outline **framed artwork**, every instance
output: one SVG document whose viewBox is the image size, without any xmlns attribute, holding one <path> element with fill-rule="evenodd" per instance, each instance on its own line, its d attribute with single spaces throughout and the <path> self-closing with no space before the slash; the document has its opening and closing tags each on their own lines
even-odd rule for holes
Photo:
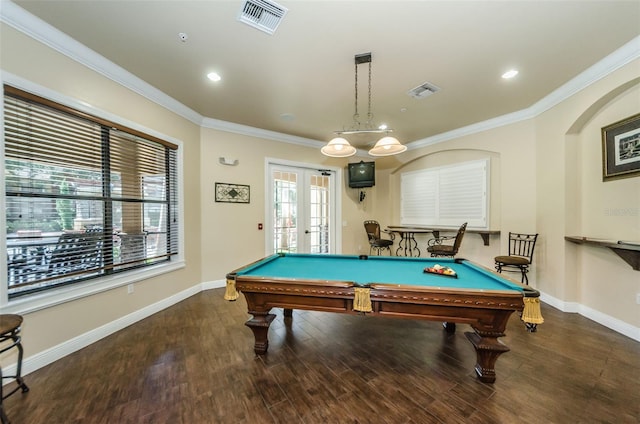
<svg viewBox="0 0 640 424">
<path fill-rule="evenodd" d="M 224 183 L 215 182 L 215 202 L 240 203 L 250 203 L 250 185 L 244 185 Z"/>
<path fill-rule="evenodd" d="M 603 171 L 603 181 L 607 181 L 615 179 L 640 176 L 640 113 L 602 128 Z"/>
</svg>

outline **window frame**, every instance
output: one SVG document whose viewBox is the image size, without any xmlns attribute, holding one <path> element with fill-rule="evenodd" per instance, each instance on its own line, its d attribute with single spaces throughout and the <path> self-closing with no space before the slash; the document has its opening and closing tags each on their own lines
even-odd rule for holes
<svg viewBox="0 0 640 424">
<path fill-rule="evenodd" d="M 0 308 L 6 313 L 28 313 L 92 295 L 180 269 L 184 267 L 184 223 L 183 142 L 179 140 L 115 115 L 96 108 L 82 101 L 69 97 L 7 73 L 2 73 L 3 102 L 0 108 L 0 119 L 2 123 L 0 130 L 0 161 L 5 162 L 4 98 L 5 84 L 70 109 L 76 114 L 84 114 L 94 120 L 100 120 L 117 128 L 165 144 L 177 146 L 176 165 L 177 215 L 178 221 L 177 225 L 178 237 L 177 243 L 178 253 L 171 256 L 171 260 L 153 265 L 121 272 L 28 294 L 9 299 L 7 282 L 0 285 Z M 6 223 L 6 194 L 5 190 L 6 184 L 4 173 L 0 173 L 0 220 Z M 7 228 L 4 224 L 0 230 L 0 256 L 7 258 Z M 3 259 L 0 263 L 0 275 L 7 276 L 7 262 Z"/>
</svg>

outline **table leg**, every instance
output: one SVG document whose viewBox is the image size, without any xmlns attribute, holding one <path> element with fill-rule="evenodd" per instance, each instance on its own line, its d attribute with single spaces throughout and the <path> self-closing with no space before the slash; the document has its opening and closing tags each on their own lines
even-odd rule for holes
<svg viewBox="0 0 640 424">
<path fill-rule="evenodd" d="M 410 254 L 410 256 L 414 257 L 413 252 L 413 250 L 417 251 L 417 253 L 416 257 L 420 257 L 421 253 L 419 248 L 418 247 L 418 243 L 415 237 L 415 233 L 410 233 L 410 242 L 413 246 L 409 248 Z"/>
<path fill-rule="evenodd" d="M 499 334 L 482 332 L 477 330 L 474 332 L 466 332 L 465 334 L 476 350 L 477 358 L 477 362 L 475 366 L 476 373 L 481 381 L 487 383 L 494 383 L 496 378 L 495 367 L 495 363 L 500 355 L 510 350 L 507 346 L 500 342 L 497 337 L 505 334 Z"/>
<path fill-rule="evenodd" d="M 404 256 L 407 256 L 407 252 L 406 245 L 405 236 L 403 232 L 399 233 L 400 237 L 400 239 L 398 243 L 398 247 L 396 251 L 396 256 L 400 256 L 400 252 L 404 250 Z"/>
<path fill-rule="evenodd" d="M 456 323 L 450 322 L 444 322 L 443 325 L 444 328 L 447 333 L 451 334 L 455 333 L 456 329 Z"/>
<path fill-rule="evenodd" d="M 251 329 L 254 335 L 255 342 L 254 347 L 254 352 L 259 355 L 265 354 L 268 348 L 268 332 L 271 322 L 275 319 L 275 315 L 267 312 L 253 311 L 248 311 L 253 316 L 244 324 Z"/>
<path fill-rule="evenodd" d="M 400 240 L 396 252 L 396 256 L 400 256 L 400 252 L 404 252 L 405 257 L 414 257 L 414 251 L 418 252 L 415 256 L 419 257 L 421 254 L 417 241 L 415 238 L 415 233 L 407 232 L 399 232 Z"/>
</svg>

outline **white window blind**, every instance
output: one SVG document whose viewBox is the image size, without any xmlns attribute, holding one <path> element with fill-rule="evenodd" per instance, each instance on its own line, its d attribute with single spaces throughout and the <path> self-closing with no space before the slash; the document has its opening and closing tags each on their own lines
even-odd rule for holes
<svg viewBox="0 0 640 424">
<path fill-rule="evenodd" d="M 401 174 L 401 225 L 446 226 L 456 227 L 467 221 L 469 227 L 480 228 L 488 228 L 488 200 L 489 164 L 488 160 L 479 160 L 440 167 L 408 172 Z"/>
</svg>

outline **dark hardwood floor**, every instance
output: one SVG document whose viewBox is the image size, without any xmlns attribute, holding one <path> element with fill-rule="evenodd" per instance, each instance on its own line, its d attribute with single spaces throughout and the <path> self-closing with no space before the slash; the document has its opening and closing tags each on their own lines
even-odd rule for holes
<svg viewBox="0 0 640 424">
<path fill-rule="evenodd" d="M 224 288 L 203 292 L 25 377 L 31 391 L 13 395 L 4 402 L 12 424 L 237 423 L 569 423 L 640 423 L 640 344 L 576 314 L 565 314 L 543 304 L 544 323 L 536 333 L 528 333 L 514 313 L 502 341 L 511 348 L 496 363 L 497 381 L 492 385 L 480 383 L 474 374 L 475 351 L 463 334 L 469 327 L 460 324 L 455 335 L 445 334 L 440 323 L 294 310 L 293 318 L 285 320 L 279 308 L 269 334 L 270 346 L 266 357 L 256 357 L 253 352 L 253 334 L 244 324 L 248 317 L 243 296 L 236 302 L 223 301 Z"/>
</svg>

